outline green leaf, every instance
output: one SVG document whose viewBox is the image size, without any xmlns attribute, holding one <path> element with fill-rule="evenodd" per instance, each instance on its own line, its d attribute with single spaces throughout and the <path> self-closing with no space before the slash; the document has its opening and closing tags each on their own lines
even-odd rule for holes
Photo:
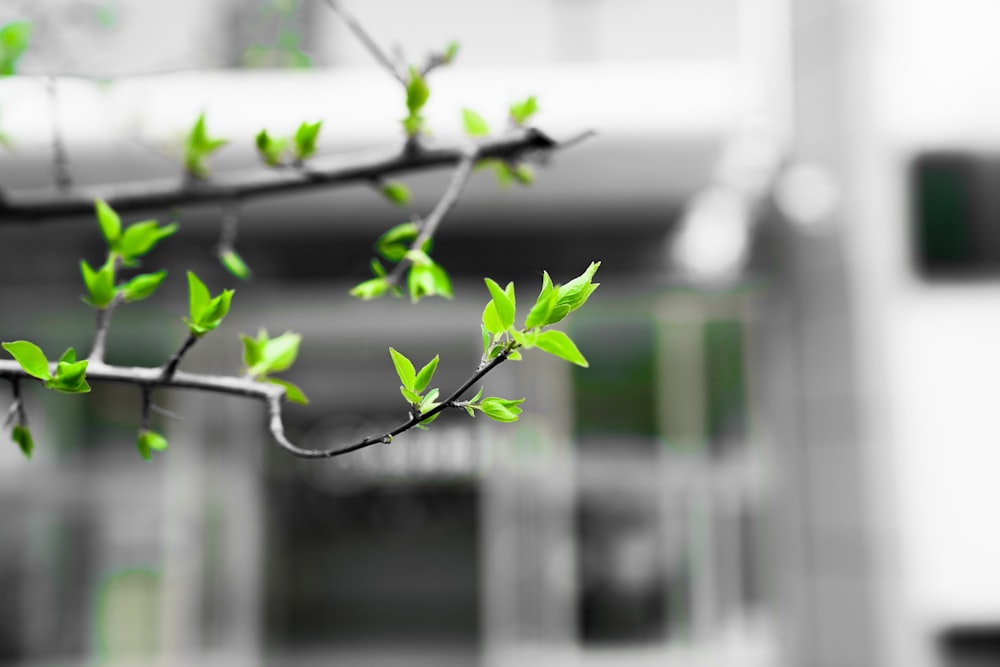
<svg viewBox="0 0 1000 667">
<path fill-rule="evenodd" d="M 452 63 L 455 59 L 459 50 L 460 44 L 456 41 L 450 41 L 443 52 L 443 59 L 445 63 Z"/>
<path fill-rule="evenodd" d="M 254 376 L 280 372 L 286 370 L 293 365 L 298 353 L 302 335 L 294 333 L 287 332 L 272 339 L 267 340 L 261 348 L 259 360 L 250 367 L 250 374 Z"/>
<path fill-rule="evenodd" d="M 69 347 L 63 354 L 60 358 L 59 362 L 71 363 L 76 362 L 77 358 L 75 349 L 73 347 Z"/>
<path fill-rule="evenodd" d="M 544 271 L 542 288 L 536 300 L 525 321 L 525 328 L 529 329 L 544 325 L 549 323 L 549 316 L 558 299 L 558 292 L 555 288 L 547 272 Z"/>
<path fill-rule="evenodd" d="M 481 325 L 482 341 L 483 355 L 488 351 L 491 340 L 490 332 L 485 323 L 487 315 L 486 310 L 492 309 L 492 313 L 491 317 L 496 320 L 497 325 L 499 325 L 499 320 L 494 307 L 490 301 L 484 310 L 483 317 L 483 322 Z"/>
<path fill-rule="evenodd" d="M 265 343 L 261 343 L 256 339 L 244 334 L 239 334 L 243 345 L 243 356 L 244 366 L 248 371 L 257 365 L 262 360 L 263 354 L 263 348 L 266 343 L 266 332 L 261 332 L 265 339 Z"/>
<path fill-rule="evenodd" d="M 33 28 L 32 23 L 28 21 L 16 21 L 3 25 L 0 29 L 0 76 L 6 76 L 15 74 L 18 60 L 27 48 Z"/>
<path fill-rule="evenodd" d="M 535 340 L 537 336 L 537 332 L 522 332 L 512 328 L 509 333 L 516 343 L 522 347 L 527 348 L 531 348 L 535 346 Z"/>
<path fill-rule="evenodd" d="M 233 291 L 228 289 L 212 299 L 202 313 L 199 323 L 203 326 L 213 329 L 217 327 L 228 313 L 230 308 Z"/>
<path fill-rule="evenodd" d="M 189 317 L 192 322 L 199 322 L 201 318 L 202 313 L 210 303 L 211 298 L 208 289 L 205 285 L 192 271 L 188 271 L 187 274 L 189 286 Z"/>
<path fill-rule="evenodd" d="M 429 98 L 430 92 L 428 87 L 424 79 L 416 67 L 410 65 L 409 72 L 409 80 L 407 84 L 406 95 L 406 105 L 410 113 L 410 117 L 414 117 L 424 106 Z"/>
<path fill-rule="evenodd" d="M 423 430 L 428 430 L 427 425 L 431 423 L 440 417 L 441 413 L 439 412 L 431 416 L 424 419 L 416 425 L 417 428 Z M 422 413 L 426 412 L 436 407 L 436 404 L 422 411 Z"/>
<path fill-rule="evenodd" d="M 506 330 L 499 315 L 494 302 L 490 300 L 485 307 L 482 316 L 482 322 L 484 333 L 484 352 L 486 344 L 487 338 L 485 331 L 494 335 L 499 335 Z"/>
<path fill-rule="evenodd" d="M 52 380 L 57 386 L 72 387 L 80 386 L 83 382 L 88 364 L 88 360 L 83 360 L 78 362 L 73 362 L 61 361 L 57 363 L 56 372 Z"/>
<path fill-rule="evenodd" d="M 287 381 L 275 378 L 267 378 L 267 381 L 284 387 L 286 391 L 285 395 L 286 399 L 292 402 L 304 405 L 308 405 L 309 401 L 303 391 L 297 386 Z"/>
<path fill-rule="evenodd" d="M 418 114 L 408 116 L 401 121 L 407 137 L 414 137 L 420 133 L 423 127 L 424 121 L 424 117 Z"/>
<path fill-rule="evenodd" d="M 135 223 L 126 228 L 120 239 L 117 249 L 127 261 L 144 255 L 153 249 L 160 240 L 176 233 L 179 227 L 176 223 L 171 223 L 161 227 L 156 220 L 150 220 Z"/>
<path fill-rule="evenodd" d="M 192 127 L 187 139 L 185 150 L 185 168 L 193 176 L 197 178 L 205 178 L 209 174 L 205 162 L 206 158 L 229 142 L 224 139 L 217 139 L 209 137 L 206 127 L 205 112 L 202 112 Z"/>
<path fill-rule="evenodd" d="M 163 282 L 167 274 L 167 270 L 161 270 L 151 274 L 141 274 L 134 277 L 122 286 L 121 288 L 125 301 L 129 303 L 147 298 L 153 294 Z"/>
<path fill-rule="evenodd" d="M 452 285 L 451 280 L 446 271 L 439 265 L 435 263 L 421 251 L 409 251 L 406 256 L 414 262 L 409 269 L 407 285 L 411 299 L 415 303 L 425 296 L 441 296 L 449 299 L 453 297 Z"/>
<path fill-rule="evenodd" d="M 435 357 L 418 372 L 415 379 L 414 390 L 418 392 L 424 391 L 433 377 L 439 362 L 439 355 L 435 355 Z"/>
<path fill-rule="evenodd" d="M 538 111 L 537 96 L 531 96 L 522 101 L 511 104 L 509 111 L 510 118 L 518 126 L 522 125 L 533 115 Z"/>
<path fill-rule="evenodd" d="M 399 387 L 401 394 L 408 403 L 413 404 L 418 404 L 423 400 L 420 394 L 414 391 L 403 386 Z"/>
<path fill-rule="evenodd" d="M 515 400 L 499 398 L 500 397 L 486 397 L 479 403 L 477 407 L 493 420 L 500 422 L 508 423 L 517 421 L 522 409 L 518 406 L 524 402 L 524 398 Z"/>
<path fill-rule="evenodd" d="M 251 275 L 251 271 L 249 267 L 242 258 L 235 250 L 230 249 L 224 251 L 219 254 L 220 261 L 229 272 L 236 277 L 242 280 L 248 280 Z"/>
<path fill-rule="evenodd" d="M 121 237 L 121 225 L 120 216 L 103 200 L 97 199 L 95 202 L 95 209 L 100 228 L 109 249 L 116 250 L 119 241 Z"/>
<path fill-rule="evenodd" d="M 416 372 L 412 363 L 406 356 L 390 347 L 389 350 L 396 371 L 404 388 L 413 391 L 415 390 Z"/>
<path fill-rule="evenodd" d="M 19 447 L 25 457 L 30 460 L 34 449 L 34 444 L 32 436 L 28 427 L 21 425 L 14 425 L 12 432 L 12 439 Z"/>
<path fill-rule="evenodd" d="M 389 261 L 398 262 L 402 260 L 409 249 L 409 245 L 418 237 L 419 227 L 413 222 L 407 222 L 392 227 L 378 238 L 375 243 L 376 251 Z"/>
<path fill-rule="evenodd" d="M 110 257 L 99 270 L 94 271 L 85 260 L 81 260 L 81 272 L 88 291 L 88 296 L 85 300 L 93 306 L 99 309 L 105 309 L 115 297 L 114 277 L 114 263 Z"/>
<path fill-rule="evenodd" d="M 568 307 L 568 313 L 576 310 L 586 302 L 599 285 L 591 282 L 594 275 L 602 263 L 593 261 L 581 275 L 559 288 L 559 297 L 556 305 Z"/>
<path fill-rule="evenodd" d="M 534 343 L 537 348 L 552 354 L 577 365 L 588 368 L 589 364 L 580 352 L 573 341 L 564 332 L 555 330 L 549 330 L 537 334 Z"/>
<path fill-rule="evenodd" d="M 433 264 L 433 261 L 425 251 L 421 249 L 411 249 L 405 253 L 404 258 L 408 259 L 413 265 L 423 267 L 428 267 Z"/>
<path fill-rule="evenodd" d="M 411 200 L 411 193 L 409 189 L 405 184 L 398 182 L 386 182 L 381 187 L 381 191 L 383 195 L 393 203 L 399 206 L 405 206 Z"/>
<path fill-rule="evenodd" d="M 484 119 L 476 112 L 467 108 L 462 108 L 463 122 L 466 134 L 471 137 L 482 137 L 490 134 L 490 128 Z"/>
<path fill-rule="evenodd" d="M 385 294 L 389 289 L 390 285 L 385 277 L 378 277 L 362 282 L 350 290 L 350 295 L 363 300 L 371 300 L 379 297 Z"/>
<path fill-rule="evenodd" d="M 511 175 L 519 184 L 527 186 L 533 184 L 535 179 L 534 170 L 528 165 L 522 163 L 517 165 L 514 167 L 509 169 Z"/>
<path fill-rule="evenodd" d="M 492 164 L 494 171 L 497 184 L 501 188 L 508 188 L 514 179 L 514 175 L 510 166 L 504 162 L 499 160 L 494 160 Z"/>
<path fill-rule="evenodd" d="M 288 143 L 288 138 L 282 138 L 280 139 L 271 137 L 264 128 L 256 136 L 255 142 L 261 159 L 269 166 L 277 166 L 281 163 L 282 157 Z"/>
<path fill-rule="evenodd" d="M 484 280 L 492 296 L 498 317 L 503 330 L 505 330 L 513 324 L 515 313 L 514 305 L 506 293 L 496 282 L 489 278 L 485 278 Z M 499 333 L 494 331 L 492 333 Z"/>
<path fill-rule="evenodd" d="M 314 123 L 303 122 L 297 130 L 294 137 L 295 147 L 295 156 L 297 160 L 305 160 L 316 153 L 318 136 L 324 121 L 318 121 Z"/>
<path fill-rule="evenodd" d="M 438 405 L 437 400 L 440 394 L 440 390 L 438 388 L 434 388 L 427 393 L 421 400 L 420 407 L 421 412 L 425 412 L 432 409 Z"/>
<path fill-rule="evenodd" d="M 141 456 L 146 460 L 152 460 L 152 451 L 162 451 L 168 449 L 168 441 L 161 435 L 151 430 L 143 429 L 139 431 L 137 438 L 137 448 Z"/>
<path fill-rule="evenodd" d="M 51 378 L 48 361 L 41 349 L 33 343 L 23 340 L 2 343 L 2 347 L 14 358 L 25 372 L 34 377 L 43 380 L 47 380 Z"/>
</svg>

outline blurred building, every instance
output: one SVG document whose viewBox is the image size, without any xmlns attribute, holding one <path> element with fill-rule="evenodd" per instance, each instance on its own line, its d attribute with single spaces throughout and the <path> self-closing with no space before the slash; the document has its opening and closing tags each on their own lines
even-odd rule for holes
<svg viewBox="0 0 1000 667">
<path fill-rule="evenodd" d="M 583 371 L 537 354 L 488 376 L 487 393 L 528 398 L 521 423 L 503 427 L 449 414 L 430 429 L 329 462 L 297 461 L 270 445 L 261 405 L 224 397 L 166 392 L 156 400 L 183 418 L 162 421 L 171 449 L 148 464 L 132 452 L 140 396 L 128 387 L 100 386 L 87 398 L 28 394 L 38 449 L 30 465 L 11 446 L 0 452 L 0 665 L 124 664 L 207 665 L 673 665 L 835 667 L 1000 664 L 1000 594 L 995 573 L 992 380 L 995 285 L 995 95 L 986 64 L 998 61 L 989 29 L 997 11 L 985 0 L 853 3 L 822 0 L 567 0 L 488 2 L 367 0 L 354 8 L 376 39 L 416 59 L 456 38 L 462 43 L 459 66 L 434 73 L 428 118 L 438 140 L 461 136 L 458 109 L 468 105 L 498 128 L 512 99 L 539 94 L 538 126 L 561 138 L 594 127 L 597 137 L 554 157 L 532 188 L 499 189 L 488 172 L 477 175 L 443 227 L 433 255 L 455 276 L 455 301 L 356 303 L 346 293 L 367 274 L 373 239 L 402 218 L 430 210 L 448 180 L 443 172 L 408 177 L 416 199 L 400 211 L 367 185 L 252 202 L 240 208 L 239 250 L 256 275 L 239 285 L 215 261 L 219 209 L 205 206 L 149 215 L 179 218 L 183 230 L 147 260 L 172 272 L 161 296 L 118 311 L 110 335 L 110 363 L 158 366 L 182 339 L 183 270 L 193 268 L 213 287 L 236 286 L 234 309 L 221 330 L 200 342 L 183 366 L 228 374 L 239 366 L 238 332 L 298 330 L 306 342 L 290 378 L 313 400 L 285 412 L 290 437 L 305 446 L 327 446 L 381 430 L 404 418 L 386 348 L 391 344 L 418 361 L 441 353 L 440 386 L 457 386 L 477 364 L 484 275 L 516 282 L 522 304 L 535 295 L 543 269 L 564 282 L 598 259 L 602 288 L 568 326 L 592 366 Z M 23 71 L 121 79 L 60 78 L 56 93 L 29 75 L 0 82 L 0 128 L 14 148 L 0 155 L 0 180 L 13 191 L 51 185 L 52 123 L 61 126 L 76 183 L 176 175 L 179 138 L 203 109 L 213 133 L 235 139 L 213 168 L 253 164 L 252 135 L 323 118 L 323 153 L 396 146 L 402 94 L 322 2 L 53 0 L 0 6 L 0 21 L 27 15 L 39 28 Z M 92 219 L 0 228 L 0 339 L 29 338 L 48 348 L 88 350 L 91 312 L 79 302 L 78 257 L 97 260 L 103 247 Z"/>
</svg>

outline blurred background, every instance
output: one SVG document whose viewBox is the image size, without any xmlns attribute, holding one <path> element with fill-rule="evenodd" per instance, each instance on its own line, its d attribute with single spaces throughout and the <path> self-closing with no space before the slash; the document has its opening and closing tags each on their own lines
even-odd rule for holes
<svg viewBox="0 0 1000 667">
<path fill-rule="evenodd" d="M 448 182 L 446 172 L 407 177 L 415 199 L 402 211 L 365 185 L 250 202 L 241 208 L 238 249 L 255 272 L 250 284 L 237 283 L 215 260 L 219 207 L 148 212 L 183 227 L 146 261 L 172 271 L 161 295 L 118 311 L 108 340 L 110 363 L 159 366 L 183 339 L 184 269 L 195 269 L 214 291 L 235 286 L 234 310 L 219 331 L 200 342 L 181 367 L 230 374 L 240 366 L 239 333 L 300 331 L 304 347 L 289 377 L 313 400 L 285 412 L 288 435 L 303 446 L 326 447 L 392 426 L 404 416 L 386 348 L 391 344 L 421 364 L 439 352 L 441 387 L 458 385 L 477 364 L 484 274 L 533 297 L 543 269 L 563 283 L 599 259 L 601 288 L 567 326 L 592 366 L 583 371 L 538 353 L 487 377 L 487 394 L 527 398 L 521 422 L 507 427 L 447 414 L 430 429 L 332 461 L 300 462 L 270 444 L 261 405 L 226 397 L 164 392 L 156 400 L 183 417 L 160 423 L 172 446 L 149 464 L 133 451 L 140 396 L 129 387 L 99 386 L 87 397 L 27 394 L 38 449 L 28 464 L 12 444 L 0 450 L 0 665 L 530 665 L 782 667 L 962 667 L 1000 664 L 1000 430 L 995 403 L 1000 334 L 1000 109 L 998 4 L 989 0 L 425 0 L 365 0 L 353 9 L 378 42 L 416 62 L 455 39 L 462 44 L 457 65 L 433 73 L 427 116 L 436 140 L 459 140 L 464 106 L 501 128 L 510 102 L 538 94 L 537 126 L 559 139 L 592 128 L 598 136 L 553 157 L 530 188 L 499 188 L 489 172 L 479 173 L 444 224 L 433 254 L 455 277 L 454 301 L 355 303 L 346 292 L 366 277 L 374 239 L 390 226 L 430 210 Z M 399 146 L 403 94 L 323 2 L 304 0 L 5 0 L 0 20 L 30 19 L 35 30 L 19 76 L 0 80 L 0 180 L 10 193 L 53 187 L 53 128 L 59 128 L 75 184 L 94 184 L 178 174 L 183 136 L 202 110 L 211 134 L 234 140 L 211 164 L 216 171 L 253 165 L 256 131 L 291 132 L 301 121 L 323 120 L 321 154 Z M 79 257 L 98 262 L 104 250 L 94 219 L 0 226 L 0 339 L 35 339 L 46 349 L 89 349 L 93 314 L 80 301 Z"/>
</svg>

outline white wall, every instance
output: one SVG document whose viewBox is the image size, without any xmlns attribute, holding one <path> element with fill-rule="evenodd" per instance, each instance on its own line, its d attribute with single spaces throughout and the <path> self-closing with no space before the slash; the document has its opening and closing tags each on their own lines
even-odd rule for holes
<svg viewBox="0 0 1000 667">
<path fill-rule="evenodd" d="M 1000 426 L 996 377 L 1000 374 L 1000 283 L 937 285 L 920 282 L 909 266 L 905 169 L 913 152 L 934 147 L 993 149 L 1000 147 L 1000 50 L 994 27 L 1000 24 L 1000 4 L 989 0 L 884 0 L 861 9 L 863 35 L 853 67 L 857 96 L 850 103 L 855 119 L 850 181 L 856 198 L 848 202 L 849 258 L 858 303 L 868 425 L 872 435 L 870 484 L 880 503 L 880 545 L 886 582 L 884 615 L 894 632 L 894 665 L 933 665 L 932 632 L 950 623 L 1000 620 L 1000 531 L 996 530 L 1000 500 Z"/>
</svg>

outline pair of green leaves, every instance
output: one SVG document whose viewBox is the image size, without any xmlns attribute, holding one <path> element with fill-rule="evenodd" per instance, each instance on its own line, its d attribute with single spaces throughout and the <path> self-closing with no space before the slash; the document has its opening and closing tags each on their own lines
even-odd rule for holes
<svg viewBox="0 0 1000 667">
<path fill-rule="evenodd" d="M 147 298 L 152 295 L 164 280 L 167 274 L 166 269 L 154 273 L 137 275 L 128 281 L 115 286 L 114 260 L 109 258 L 100 268 L 95 270 L 83 259 L 80 263 L 81 271 L 88 294 L 84 298 L 85 302 L 98 309 L 106 309 L 119 293 L 126 304 Z"/>
<path fill-rule="evenodd" d="M 406 103 L 408 115 L 401 121 L 407 137 L 415 137 L 424 130 L 425 119 L 421 112 L 429 99 L 430 91 L 425 79 L 416 67 L 409 66 L 409 77 L 406 84 Z"/>
<path fill-rule="evenodd" d="M 504 423 L 511 423 L 517 421 L 522 411 L 520 406 L 525 400 L 524 398 L 518 399 L 508 399 L 493 396 L 487 397 L 482 397 L 483 389 L 481 387 L 474 397 L 460 404 L 471 417 L 475 417 L 476 411 L 481 411 L 492 420 Z"/>
<path fill-rule="evenodd" d="M 509 118 L 511 123 L 519 127 L 524 125 L 539 109 L 536 96 L 531 96 L 523 100 L 512 103 L 509 108 Z M 491 132 L 489 125 L 479 113 L 469 108 L 463 108 L 462 112 L 463 118 L 463 124 L 467 135 L 474 138 L 488 136 Z"/>
<path fill-rule="evenodd" d="M 285 387 L 287 400 L 305 405 L 309 401 L 300 388 L 290 382 L 267 376 L 272 373 L 282 372 L 290 368 L 296 359 L 301 341 L 301 335 L 287 332 L 271 339 L 265 330 L 261 329 L 255 339 L 242 333 L 244 373 L 256 380 L 270 382 Z"/>
<path fill-rule="evenodd" d="M 15 74 L 18 61 L 27 48 L 33 28 L 32 23 L 28 21 L 16 21 L 3 25 L 0 29 L 0 76 L 7 76 Z"/>
<path fill-rule="evenodd" d="M 316 154 L 319 133 L 324 121 L 318 121 L 314 123 L 302 122 L 292 137 L 272 137 L 264 128 L 257 134 L 255 142 L 261 158 L 267 165 L 273 167 L 282 164 L 287 149 L 291 146 L 293 159 L 299 163 Z"/>
<path fill-rule="evenodd" d="M 209 137 L 206 126 L 205 114 L 203 111 L 199 116 L 188 135 L 185 146 L 185 168 L 190 175 L 196 178 L 206 178 L 209 173 L 206 163 L 206 159 L 221 148 L 229 143 L 226 139 Z"/>
<path fill-rule="evenodd" d="M 434 388 L 424 394 L 437 368 L 439 361 L 438 354 L 418 372 L 413 364 L 405 355 L 390 347 L 389 351 L 394 366 L 401 383 L 400 392 L 410 405 L 412 409 L 422 415 L 438 406 L 439 389 Z M 440 413 L 438 413 L 421 422 L 421 427 L 437 418 Z"/>
<path fill-rule="evenodd" d="M 531 185 L 535 179 L 534 171 L 529 165 L 522 163 L 512 163 L 497 159 L 486 159 L 478 162 L 476 166 L 477 170 L 489 168 L 494 171 L 497 182 L 500 187 L 507 187 L 516 182 L 522 185 Z M 523 126 L 538 110 L 537 97 L 531 96 L 523 100 L 511 104 L 509 110 L 509 117 L 512 124 L 519 127 Z M 481 115 L 465 107 L 462 111 L 464 128 L 467 135 L 473 138 L 487 137 L 491 132 L 489 125 Z"/>
<path fill-rule="evenodd" d="M 408 260 L 410 264 L 407 275 L 407 290 L 411 299 L 415 303 L 425 296 L 441 296 L 449 299 L 453 297 L 453 287 L 451 279 L 446 270 L 429 256 L 433 243 L 429 238 L 420 249 L 411 248 L 419 235 L 419 226 L 413 222 L 406 222 L 395 226 L 379 237 L 375 244 L 376 251 L 385 259 L 392 262 Z M 370 300 L 381 296 L 390 291 L 400 295 L 402 293 L 389 282 L 387 271 L 376 258 L 370 264 L 375 277 L 356 286 L 351 291 L 352 295 L 363 300 Z"/>
<path fill-rule="evenodd" d="M 119 257 L 126 267 L 135 266 L 138 258 L 148 254 L 161 240 L 174 234 L 179 228 L 176 222 L 161 226 L 157 220 L 147 220 L 133 223 L 123 230 L 121 219 L 117 212 L 103 200 L 97 199 L 95 203 L 95 210 L 99 225 L 107 245 L 110 256 Z"/>
<path fill-rule="evenodd" d="M 600 284 L 591 282 L 601 262 L 593 262 L 584 273 L 562 286 L 554 285 L 548 273 L 544 271 L 542 288 L 527 316 L 521 329 L 515 328 L 516 302 L 514 284 L 509 282 L 505 289 L 488 277 L 484 280 L 492 298 L 483 310 L 482 321 L 483 354 L 487 358 L 493 358 L 506 351 L 511 359 L 519 359 L 518 348 L 530 349 L 537 348 L 585 368 L 590 365 L 570 337 L 562 331 L 540 329 L 560 321 L 584 304 Z"/>
<path fill-rule="evenodd" d="M 95 308 L 102 309 L 107 308 L 119 293 L 125 302 L 133 302 L 147 298 L 155 292 L 168 274 L 165 270 L 136 276 L 124 283 L 115 286 L 117 263 L 127 267 L 138 265 L 138 258 L 148 253 L 163 239 L 175 233 L 179 226 L 175 223 L 160 226 L 156 219 L 134 223 L 123 230 L 120 216 L 103 200 L 95 200 L 95 210 L 100 228 L 108 248 L 108 255 L 104 264 L 95 270 L 83 259 L 80 264 L 81 272 L 87 292 L 84 300 Z"/>
<path fill-rule="evenodd" d="M 50 363 L 41 349 L 31 341 L 19 340 L 21 341 L 5 342 L 1 345 L 18 363 L 27 374 L 44 381 L 46 387 L 66 393 L 87 393 L 91 389 L 85 378 L 88 360 L 77 361 L 75 351 L 72 347 L 67 349 L 56 364 L 55 373 L 50 372 Z"/>
<path fill-rule="evenodd" d="M 400 392 L 417 414 L 422 415 L 438 407 L 439 389 L 434 388 L 424 393 L 431 381 L 439 363 L 438 354 L 417 372 L 412 362 L 404 355 L 390 346 L 390 355 L 395 369 L 401 383 Z M 520 404 L 526 399 L 506 399 L 498 397 L 490 397 L 482 398 L 483 388 L 471 399 L 460 404 L 470 416 L 475 416 L 476 409 L 481 411 L 493 420 L 501 422 L 516 422 L 521 412 Z M 423 428 L 439 416 L 439 412 L 420 422 L 417 427 Z"/>
<path fill-rule="evenodd" d="M 206 285 L 192 272 L 188 270 L 187 274 L 189 287 L 189 316 L 183 319 L 194 336 L 199 337 L 215 329 L 229 312 L 233 290 L 224 290 L 218 295 L 212 298 Z"/>
<path fill-rule="evenodd" d="M 152 459 L 152 451 L 165 451 L 168 447 L 168 443 L 164 436 L 147 428 L 139 429 L 136 444 L 139 452 L 143 459 L 148 461 Z"/>
<path fill-rule="evenodd" d="M 453 288 L 451 278 L 445 269 L 430 258 L 424 250 L 414 249 L 407 252 L 406 257 L 411 262 L 407 277 L 407 288 L 412 302 L 416 303 L 422 298 L 428 296 L 441 296 L 447 299 L 453 298 Z"/>
</svg>

